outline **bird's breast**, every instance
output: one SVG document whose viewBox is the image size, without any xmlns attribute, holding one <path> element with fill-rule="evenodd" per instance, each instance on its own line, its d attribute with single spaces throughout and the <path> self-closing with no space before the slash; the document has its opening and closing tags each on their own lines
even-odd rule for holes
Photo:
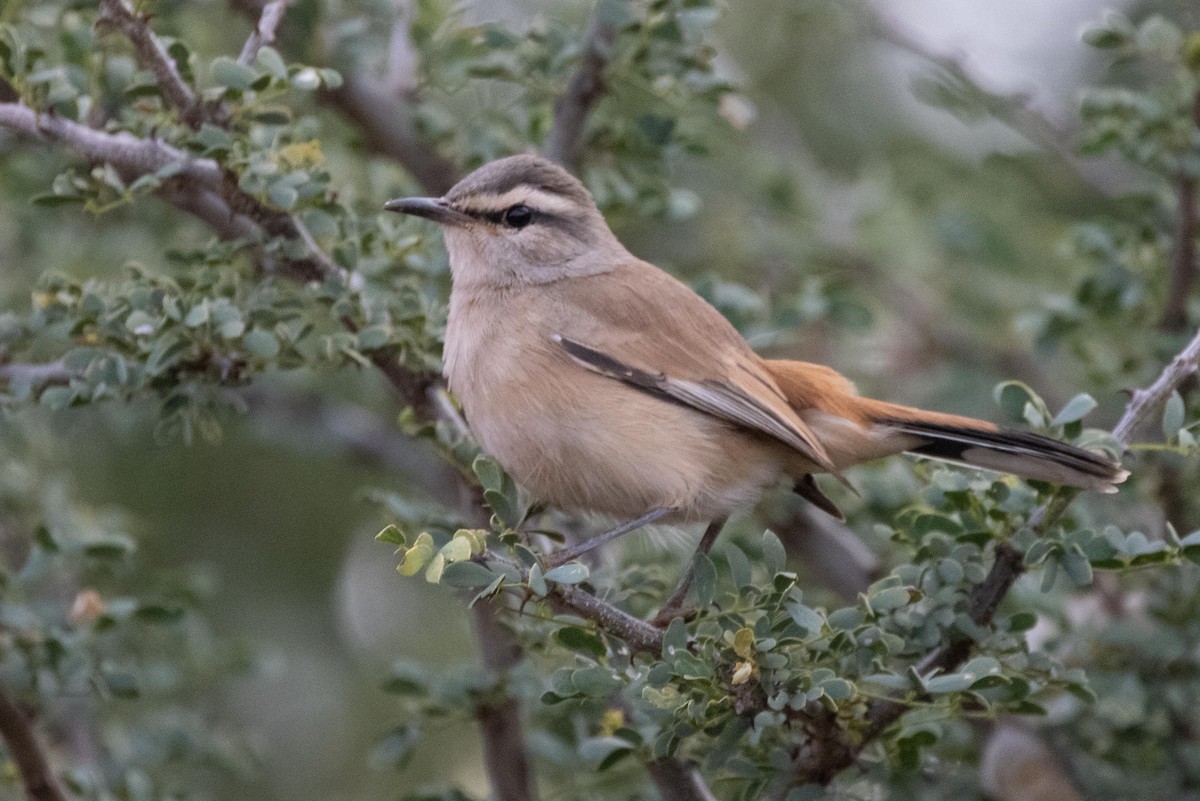
<svg viewBox="0 0 1200 801">
<path fill-rule="evenodd" d="M 480 444 L 535 498 L 556 506 L 633 518 L 655 507 L 679 508 L 686 519 L 712 518 L 757 498 L 763 484 L 772 481 L 780 468 L 777 449 L 714 418 L 648 394 L 592 372 L 572 361 L 552 338 L 556 334 L 571 337 L 570 320 L 545 313 L 554 307 L 531 308 L 517 298 L 453 298 L 446 336 L 445 362 L 447 377 Z"/>
</svg>

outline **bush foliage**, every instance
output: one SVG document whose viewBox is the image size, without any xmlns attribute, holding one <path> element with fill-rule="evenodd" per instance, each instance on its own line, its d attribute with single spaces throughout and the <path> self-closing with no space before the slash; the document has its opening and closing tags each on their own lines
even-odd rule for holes
<svg viewBox="0 0 1200 801">
<path fill-rule="evenodd" d="M 402 482 L 371 493 L 404 582 L 438 585 L 454 595 L 453 613 L 474 622 L 482 668 L 440 671 L 403 649 L 382 681 L 394 727 L 377 742 L 370 761 L 389 770 L 379 798 L 719 798 L 1018 797 L 992 759 L 1005 726 L 1029 731 L 1041 766 L 1024 780 L 1055 777 L 1096 798 L 1176 797 L 1198 787 L 1200 536 L 1196 481 L 1196 180 L 1200 173 L 1200 35 L 1167 16 L 1106 16 L 1082 36 L 1102 64 L 1069 133 L 1040 117 L 1023 96 L 986 89 L 966 67 L 887 30 L 868 4 L 815 2 L 777 14 L 796 47 L 829 56 L 821 81 L 870 48 L 903 47 L 923 59 L 915 96 L 970 122 L 998 121 L 1033 144 L 974 164 L 908 132 L 883 134 L 873 150 L 810 124 L 807 142 L 781 145 L 791 114 L 838 115 L 827 86 L 780 84 L 776 43 L 747 44 L 747 23 L 709 0 L 612 0 L 492 21 L 448 2 L 255 3 L 14 0 L 0 9 L 0 165 L 8 223 L 0 247 L 13 271 L 0 321 L 5 441 L 0 449 L 0 729 L 13 767 L 0 780 L 37 798 L 130 799 L 239 797 L 259 769 L 254 733 L 224 722 L 211 698 L 255 668 L 255 657 L 206 618 L 215 579 L 202 567 L 141 566 L 127 514 L 93 508 L 45 452 L 89 406 L 134 410 L 86 418 L 96 427 L 151 426 L 162 449 L 221 439 L 241 415 L 279 415 L 278 396 L 341 403 L 358 372 L 394 389 L 382 430 L 408 439 L 408 472 L 426 475 L 426 493 Z M 387 197 L 441 193 L 470 168 L 502 155 L 539 148 L 577 171 L 621 236 L 683 273 L 761 349 L 866 365 L 886 356 L 904 373 L 941 358 L 954 369 L 931 384 L 996 383 L 994 405 L 1014 424 L 1124 456 L 1134 475 L 1115 498 L 1083 497 L 1045 485 L 900 459 L 853 473 L 862 497 L 839 494 L 849 522 L 836 530 L 781 497 L 694 561 L 693 614 L 659 629 L 650 620 L 688 562 L 684 551 L 633 542 L 593 562 L 546 562 L 557 542 L 588 527 L 532 504 L 475 444 L 438 376 L 449 279 L 442 243 L 430 226 L 380 213 Z M 475 757 L 429 746 L 429 734 L 466 722 L 481 724 L 486 781 L 463 782 L 460 765 Z M 853 535 L 868 543 L 867 568 L 848 584 L 827 567 Z M 838 236 L 829 222 L 854 171 L 872 194 Z M 925 401 L 937 394 L 895 376 L 881 390 Z M 313 413 L 300 440 L 327 425 Z"/>
</svg>

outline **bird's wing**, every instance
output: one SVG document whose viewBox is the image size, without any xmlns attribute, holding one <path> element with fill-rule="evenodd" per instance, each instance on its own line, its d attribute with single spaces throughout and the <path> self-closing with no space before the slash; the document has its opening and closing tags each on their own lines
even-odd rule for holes
<svg viewBox="0 0 1200 801">
<path fill-rule="evenodd" d="M 725 421 L 765 434 L 790 446 L 826 472 L 838 473 L 823 444 L 805 422 L 796 414 L 759 359 L 725 318 L 692 290 L 651 265 L 639 262 L 617 271 L 574 281 L 570 299 L 569 330 L 554 333 L 553 338 L 572 360 L 586 368 L 663 399 L 682 404 Z"/>
</svg>

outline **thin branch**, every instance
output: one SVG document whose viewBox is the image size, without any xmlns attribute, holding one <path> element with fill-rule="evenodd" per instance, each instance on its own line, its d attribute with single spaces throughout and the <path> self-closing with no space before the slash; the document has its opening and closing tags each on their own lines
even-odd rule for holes
<svg viewBox="0 0 1200 801">
<path fill-rule="evenodd" d="M 624 641 L 632 653 L 660 654 L 665 640 L 663 631 L 582 589 L 574 585 L 553 584 L 545 600 L 558 612 L 575 615 L 594 622 L 604 631 Z M 493 551 L 485 551 L 481 558 L 486 562 L 497 564 L 519 575 L 521 581 L 528 581 L 528 571 L 524 566 L 509 558 Z"/>
<path fill-rule="evenodd" d="M 853 738 L 849 737 L 832 718 L 823 718 L 812 725 L 810 739 L 795 757 L 787 784 L 793 786 L 809 783 L 826 783 L 856 762 L 863 749 L 909 709 L 901 700 L 876 700 L 867 707 L 865 724 L 855 730 Z M 1183 381 L 1195 374 L 1200 364 L 1200 333 L 1199 329 L 1189 344 L 1173 358 L 1150 387 L 1134 391 L 1124 413 L 1112 432 L 1114 439 L 1127 446 L 1136 428 L 1147 419 Z M 966 612 L 977 625 L 989 624 L 999 605 L 1024 570 L 1023 554 L 1003 541 L 996 546 L 993 565 L 986 578 L 969 591 Z M 954 639 L 926 655 L 915 668 L 921 675 L 952 670 L 970 656 L 973 640 L 963 637 Z M 1032 514 L 1027 525 L 1040 534 L 1058 521 L 1078 494 L 1077 490 L 1062 491 Z"/>
<path fill-rule="evenodd" d="M 137 15 L 121 0 L 100 0 L 99 22 L 111 25 L 122 33 L 134 47 L 140 62 L 154 73 L 156 83 L 169 104 L 179 112 L 182 120 L 192 128 L 198 129 L 204 121 L 205 111 L 195 93 L 182 77 L 175 62 L 155 34 L 151 31 L 144 18 Z"/>
<path fill-rule="evenodd" d="M 20 775 L 27 801 L 71 801 L 71 797 L 57 778 L 50 764 L 46 747 L 30 719 L 7 695 L 0 686 L 0 735 Z"/>
<path fill-rule="evenodd" d="M 264 6 L 253 31 L 247 39 L 237 61 L 244 66 L 252 65 L 262 47 L 273 45 L 276 39 L 278 28 L 283 18 L 285 11 L 292 0 L 273 0 Z"/>
<path fill-rule="evenodd" d="M 440 196 L 450 189 L 462 175 L 453 162 L 437 153 L 434 147 L 421 135 L 412 106 L 383 80 L 350 74 L 345 76 L 343 84 L 337 89 L 321 91 L 318 95 L 322 102 L 337 111 L 360 130 L 365 147 L 370 151 L 391 158 L 405 168 L 427 193 Z"/>
<path fill-rule="evenodd" d="M 578 168 L 584 142 L 584 135 L 588 114 L 605 91 L 604 75 L 617 34 L 615 26 L 603 17 L 599 4 L 593 12 L 585 39 L 581 60 L 568 82 L 565 90 L 556 102 L 554 120 L 543 149 L 544 156 L 573 170 Z"/>
<path fill-rule="evenodd" d="M 413 96 L 417 82 L 415 54 L 404 48 L 410 40 L 407 27 L 410 21 L 409 15 L 401 14 L 393 27 L 387 69 L 383 78 L 343 70 L 343 84 L 335 89 L 321 89 L 318 93 L 319 101 L 336 111 L 360 131 L 366 150 L 396 161 L 414 178 L 424 191 L 432 195 L 442 195 L 463 176 L 456 163 L 440 155 L 421 131 L 413 107 Z M 230 0 L 231 6 L 240 13 L 258 18 L 264 5 L 258 0 Z M 407 67 L 400 68 L 407 56 L 413 56 Z M 325 54 L 325 62 L 333 61 L 329 54 Z"/>
<path fill-rule="evenodd" d="M 558 585 L 552 589 L 548 599 L 552 606 L 561 612 L 574 614 L 597 623 L 606 632 L 622 639 L 633 653 L 658 654 L 662 652 L 664 635 L 663 631 L 603 600 L 573 585 Z"/>
<path fill-rule="evenodd" d="M 717 801 L 707 786 L 697 767 L 691 763 L 675 757 L 646 762 L 646 767 L 662 801 Z"/>
<path fill-rule="evenodd" d="M 849 527 L 806 503 L 795 515 L 781 522 L 772 522 L 770 527 L 777 534 L 794 561 L 805 566 L 807 573 L 847 602 L 852 602 L 873 582 L 882 577 L 880 560 Z"/>
<path fill-rule="evenodd" d="M 385 77 L 387 84 L 398 97 L 410 97 L 418 88 L 418 78 L 417 74 L 418 60 L 412 39 L 410 27 L 414 9 L 412 0 L 397 0 L 395 7 L 396 18 L 393 24 L 389 38 Z"/>
<path fill-rule="evenodd" d="M 0 381 L 7 382 L 23 382 L 38 386 L 45 385 L 60 385 L 68 383 L 72 378 L 78 377 L 78 372 L 66 367 L 61 360 L 43 364 L 11 363 L 0 364 Z"/>
<path fill-rule="evenodd" d="M 1196 255 L 1196 179 L 1188 175 L 1181 175 L 1178 180 L 1177 192 L 1178 208 L 1178 227 L 1165 309 L 1159 325 L 1161 329 L 1172 332 L 1183 330 L 1187 323 L 1187 311 L 1197 270 Z"/>
</svg>

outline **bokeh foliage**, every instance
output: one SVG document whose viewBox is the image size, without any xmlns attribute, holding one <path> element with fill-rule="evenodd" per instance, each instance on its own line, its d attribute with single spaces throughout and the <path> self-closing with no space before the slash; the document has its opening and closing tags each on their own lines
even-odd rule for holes
<svg viewBox="0 0 1200 801">
<path fill-rule="evenodd" d="M 450 278 L 436 232 L 378 212 L 388 196 L 438 192 L 466 170 L 498 156 L 544 146 L 593 47 L 603 56 L 602 79 L 579 136 L 580 174 L 621 236 L 639 252 L 686 276 L 766 353 L 826 359 L 893 397 L 992 415 L 1086 445 L 1121 450 L 1101 428 L 1121 413 L 1120 389 L 1147 383 L 1196 328 L 1193 184 L 1200 169 L 1200 37 L 1183 14 L 1106 15 L 1082 39 L 1102 57 L 1073 129 L 1051 148 L 1021 97 L 987 90 L 956 62 L 928 53 L 915 96 L 972 123 L 1000 120 L 1034 145 L 973 162 L 897 123 L 898 108 L 855 69 L 890 42 L 866 3 L 751 4 L 739 15 L 707 0 L 640 0 L 500 15 L 440 1 L 291 4 L 276 42 L 240 54 L 262 8 L 251 1 L 137 4 L 15 0 L 0 10 L 2 104 L 167 150 L 148 168 L 83 157 L 68 135 L 49 142 L 0 124 L 6 310 L 0 321 L 4 384 L 0 686 L 32 711 L 72 794 L 94 799 L 318 797 L 473 798 L 487 794 L 471 732 L 477 719 L 515 702 L 542 797 L 653 797 L 646 766 L 695 765 L 718 798 L 975 797 L 991 722 L 1024 715 L 1088 795 L 1136 798 L 1196 790 L 1200 760 L 1195 741 L 1197 567 L 1196 397 L 1185 383 L 1128 459 L 1136 474 L 1116 500 L 1084 497 L 1044 529 L 1030 524 L 1054 488 L 901 460 L 853 473 L 862 497 L 837 496 L 883 567 L 844 598 L 756 520 L 744 520 L 696 567 L 695 616 L 659 630 L 605 624 L 568 603 L 580 593 L 647 619 L 670 591 L 687 555 L 637 539 L 595 563 L 546 563 L 559 531 L 583 531 L 578 521 L 537 510 L 471 442 L 435 383 Z M 335 727 L 301 711 L 313 751 L 352 745 L 340 770 L 308 783 L 263 723 L 231 711 L 272 670 L 316 696 L 329 681 L 363 700 Z M 141 475 L 165 457 L 190 483 L 234 486 L 211 530 L 162 507 L 185 497 Z M 404 577 L 371 584 L 350 555 L 334 590 L 337 545 L 381 526 Z M 464 634 L 470 606 L 494 611 L 524 658 L 481 669 Z M 986 579 L 1001 548 L 1015 549 L 1028 571 L 994 617 L 972 619 L 971 588 Z M 349 623 L 330 636 L 330 596 L 352 617 L 362 581 L 398 636 L 357 632 L 369 652 L 348 668 Z M 261 632 L 296 643 L 341 638 L 333 678 L 236 642 Z M 128 25 L 156 35 L 179 80 L 164 79 L 129 36 Z M 806 760 L 860 745 L 871 740 L 851 768 L 812 772 Z M 949 670 L 922 670 L 921 658 L 949 642 L 972 652 Z M 869 729 L 872 703 L 896 701 L 909 711 L 880 733 Z M 114 452 L 146 497 L 100 475 Z M 141 509 L 142 525 L 89 500 L 88 494 Z M 794 527 L 806 519 L 786 497 L 770 499 Z M 194 212 L 201 199 L 232 209 L 225 217 Z M 180 554 L 219 562 L 223 570 L 181 564 Z M 373 473 L 349 468 L 346 454 L 369 458 Z M 139 564 L 138 540 L 149 539 L 152 567 Z M 374 545 L 368 560 L 389 569 L 387 552 Z M 748 21 L 778 17 L 769 36 Z"/>
</svg>

